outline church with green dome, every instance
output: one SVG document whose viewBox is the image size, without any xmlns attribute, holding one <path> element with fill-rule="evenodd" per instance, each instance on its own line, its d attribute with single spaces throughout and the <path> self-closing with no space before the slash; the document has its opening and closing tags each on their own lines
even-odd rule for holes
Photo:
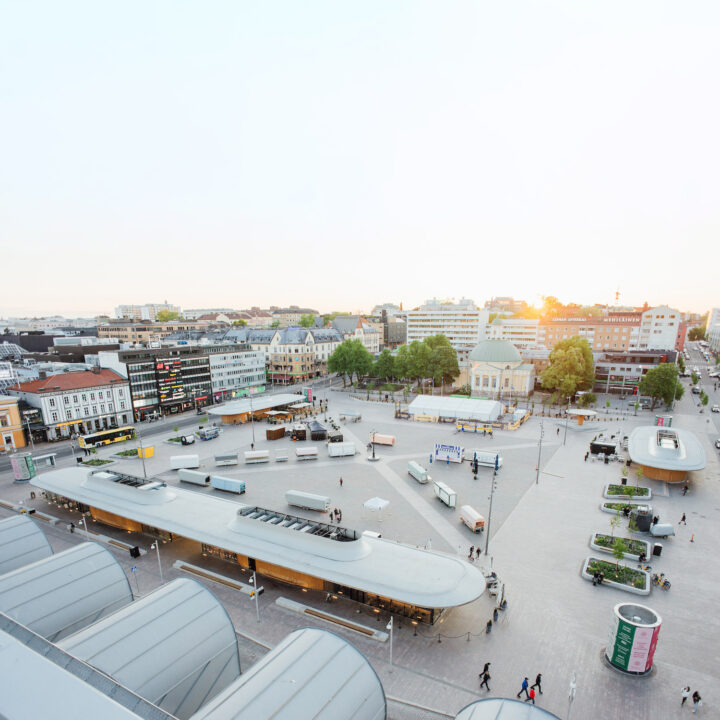
<svg viewBox="0 0 720 720">
<path fill-rule="evenodd" d="M 468 367 L 471 384 L 471 396 L 505 400 L 520 397 L 527 397 L 534 387 L 535 372 L 532 363 L 524 363 L 518 350 L 510 341 L 495 339 L 491 339 L 478 343 L 468 356 Z"/>
</svg>

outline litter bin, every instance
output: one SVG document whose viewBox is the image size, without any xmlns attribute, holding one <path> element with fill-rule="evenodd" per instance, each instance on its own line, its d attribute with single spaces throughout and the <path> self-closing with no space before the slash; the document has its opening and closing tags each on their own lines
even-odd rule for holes
<svg viewBox="0 0 720 720">
<path fill-rule="evenodd" d="M 621 480 L 621 485 L 625 486 L 626 484 L 627 486 L 627 479 L 626 477 L 622 477 Z"/>
<path fill-rule="evenodd" d="M 656 556 L 661 556 L 663 545 L 660 543 L 655 543 L 653 547 L 653 555 Z"/>
</svg>

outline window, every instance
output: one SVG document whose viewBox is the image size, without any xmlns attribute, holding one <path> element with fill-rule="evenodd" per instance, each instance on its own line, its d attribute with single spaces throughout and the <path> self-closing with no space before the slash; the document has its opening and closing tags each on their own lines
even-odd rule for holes
<svg viewBox="0 0 720 720">
<path fill-rule="evenodd" d="M 105 404 L 101 404 L 100 406 L 101 414 L 104 414 L 105 412 Z"/>
<path fill-rule="evenodd" d="M 51 421 L 53 422 L 57 422 L 58 420 L 58 414 L 55 412 L 54 411 L 51 415 Z"/>
<path fill-rule="evenodd" d="M 49 406 L 51 407 L 55 407 L 56 403 L 54 398 L 50 398 L 49 401 Z"/>
<path fill-rule="evenodd" d="M 83 408 L 84 412 L 84 414 L 87 418 L 89 415 L 89 409 L 87 406 Z"/>
<path fill-rule="evenodd" d="M 73 403 L 76 404 L 78 403 L 78 395 L 73 395 Z"/>
<path fill-rule="evenodd" d="M 82 394 L 82 401 L 83 403 L 87 402 L 87 396 L 86 394 Z"/>
<path fill-rule="evenodd" d="M 97 410 L 97 406 L 92 406 L 92 411 L 93 415 L 97 415 L 98 414 Z"/>
<path fill-rule="evenodd" d="M 72 411 L 68 409 L 67 411 L 66 409 L 66 418 L 67 420 L 71 420 L 72 418 Z"/>
<path fill-rule="evenodd" d="M 94 401 L 95 399 L 95 393 L 91 393 L 90 396 L 91 401 Z"/>
<path fill-rule="evenodd" d="M 68 396 L 64 396 L 64 404 L 67 405 L 70 403 L 70 397 Z"/>
</svg>

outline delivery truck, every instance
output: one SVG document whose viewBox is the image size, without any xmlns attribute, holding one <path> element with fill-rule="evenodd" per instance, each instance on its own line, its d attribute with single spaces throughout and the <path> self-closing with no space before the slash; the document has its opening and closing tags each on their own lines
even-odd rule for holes
<svg viewBox="0 0 720 720">
<path fill-rule="evenodd" d="M 307 509 L 325 512 L 330 508 L 330 497 L 294 490 L 288 490 L 285 494 L 286 500 L 289 505 Z"/>
<path fill-rule="evenodd" d="M 460 509 L 460 519 L 469 529 L 476 533 L 484 531 L 485 520 L 484 517 L 477 512 L 474 508 L 468 505 L 463 505 Z"/>
<path fill-rule="evenodd" d="M 451 508 L 455 508 L 456 506 L 457 493 L 447 485 L 445 483 L 438 481 L 433 482 L 435 496 L 442 502 Z"/>
<path fill-rule="evenodd" d="M 260 450 L 256 451 L 244 451 L 244 460 L 245 464 L 251 464 L 264 463 L 269 462 L 270 458 L 269 451 Z"/>
<path fill-rule="evenodd" d="M 214 475 L 210 476 L 210 486 L 215 489 L 238 494 L 242 494 L 245 493 L 245 481 Z"/>
<path fill-rule="evenodd" d="M 408 474 L 421 484 L 426 484 L 432 479 L 427 470 L 415 461 L 408 461 Z"/>
<path fill-rule="evenodd" d="M 210 427 L 206 428 L 202 428 L 197 431 L 198 437 L 202 440 L 208 440 L 216 438 L 219 436 L 219 431 L 217 427 Z"/>
<path fill-rule="evenodd" d="M 196 468 L 200 467 L 199 455 L 177 455 L 170 457 L 171 469 Z"/>
<path fill-rule="evenodd" d="M 207 473 L 195 470 L 185 469 L 179 469 L 178 473 L 178 477 L 181 482 L 185 482 L 202 486 L 209 486 L 210 481 L 210 477 Z"/>
<path fill-rule="evenodd" d="M 312 446 L 314 447 L 296 448 L 296 456 L 298 460 L 314 460 L 318 458 L 318 452 L 317 447 Z"/>
<path fill-rule="evenodd" d="M 370 433 L 370 442 L 375 444 L 382 445 L 394 446 L 395 442 L 395 436 L 376 433 Z"/>
<path fill-rule="evenodd" d="M 354 456 L 356 453 L 356 448 L 354 443 L 349 443 L 342 442 L 338 443 L 332 443 L 328 444 L 328 456 L 333 457 Z"/>
</svg>

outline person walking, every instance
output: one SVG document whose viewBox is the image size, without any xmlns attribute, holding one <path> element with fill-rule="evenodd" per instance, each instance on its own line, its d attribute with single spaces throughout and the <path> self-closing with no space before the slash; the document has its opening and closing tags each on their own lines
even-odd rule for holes
<svg viewBox="0 0 720 720">
<path fill-rule="evenodd" d="M 339 486 L 342 487 L 343 485 L 343 480 L 341 476 L 339 479 Z"/>
<path fill-rule="evenodd" d="M 683 524 L 687 525 L 686 520 L 686 513 L 683 513 L 680 522 L 679 520 L 679 524 Z"/>
<path fill-rule="evenodd" d="M 531 686 L 531 690 L 537 687 L 540 694 L 542 694 L 541 682 L 542 680 L 542 674 L 538 673 L 536 677 L 535 683 Z"/>
<path fill-rule="evenodd" d="M 489 661 L 485 663 L 481 675 L 480 673 L 481 676 L 488 672 L 489 672 L 489 668 L 491 664 L 491 662 Z"/>
<path fill-rule="evenodd" d="M 560 435 L 559 434 L 560 429 L 559 426 L 556 430 L 556 436 Z"/>
<path fill-rule="evenodd" d="M 527 676 L 525 677 L 522 683 L 521 690 L 517 693 L 517 698 L 520 698 L 521 694 L 524 692 L 527 698 L 528 696 L 529 698 L 528 689 L 529 684 Z"/>
<path fill-rule="evenodd" d="M 479 559 L 479 557 L 481 550 L 479 546 L 476 549 L 476 558 Z"/>
<path fill-rule="evenodd" d="M 474 546 L 471 545 L 469 550 L 468 559 L 472 560 L 474 552 Z"/>
<path fill-rule="evenodd" d="M 531 688 L 530 688 L 528 696 L 525 700 L 525 702 L 532 702 L 533 706 L 535 703 L 535 691 Z"/>
<path fill-rule="evenodd" d="M 482 673 L 481 678 L 482 676 L 482 681 L 480 687 L 482 688 L 484 685 L 489 693 L 491 690 L 488 683 L 488 682 L 491 677 L 486 669 L 483 673 Z M 489 662 L 486 666 L 486 668 L 489 664 Z"/>
<path fill-rule="evenodd" d="M 684 706 L 684 705 L 688 698 L 691 694 L 691 690 L 690 686 L 685 686 L 682 690 L 682 694 L 681 707 Z"/>
<path fill-rule="evenodd" d="M 694 691 L 692 695 L 692 699 L 694 706 L 693 713 L 696 713 L 701 701 L 701 697 L 698 691 Z"/>
</svg>

